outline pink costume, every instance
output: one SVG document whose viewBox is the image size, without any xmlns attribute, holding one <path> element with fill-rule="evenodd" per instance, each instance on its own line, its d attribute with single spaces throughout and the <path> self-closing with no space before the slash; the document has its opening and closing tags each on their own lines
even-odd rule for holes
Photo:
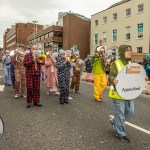
<svg viewBox="0 0 150 150">
<path fill-rule="evenodd" d="M 52 89 L 52 91 L 57 92 L 58 90 L 58 79 L 57 74 L 56 63 L 56 59 L 52 56 L 52 52 L 49 52 L 51 56 L 51 58 L 48 56 L 46 57 L 45 62 L 45 81 L 47 89 L 47 92 L 50 92 L 50 89 Z"/>
</svg>

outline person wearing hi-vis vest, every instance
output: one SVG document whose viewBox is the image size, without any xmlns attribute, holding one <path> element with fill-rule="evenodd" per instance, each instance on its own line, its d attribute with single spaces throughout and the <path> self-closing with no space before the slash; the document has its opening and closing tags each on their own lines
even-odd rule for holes
<svg viewBox="0 0 150 150">
<path fill-rule="evenodd" d="M 105 49 L 100 46 L 98 46 L 95 51 L 95 55 L 92 58 L 93 71 L 94 77 L 94 97 L 95 101 L 102 102 L 102 94 L 107 85 L 106 78 L 104 63 L 105 59 L 104 54 Z"/>
<path fill-rule="evenodd" d="M 121 140 L 123 141 L 130 142 L 130 140 L 127 136 L 125 130 L 125 122 L 129 117 L 133 115 L 134 111 L 134 104 L 133 100 L 128 100 L 124 99 L 118 95 L 118 94 L 115 87 L 117 85 L 118 81 L 116 77 L 117 77 L 117 75 L 124 66 L 130 63 L 131 63 L 131 54 L 132 50 L 131 46 L 127 45 L 121 45 L 118 50 L 119 56 L 120 58 L 113 62 L 112 63 L 110 67 L 109 81 L 111 86 L 110 85 L 109 97 L 112 98 L 113 108 L 114 118 L 111 118 L 110 121 L 111 125 L 112 124 L 115 131 L 115 135 Z"/>
</svg>

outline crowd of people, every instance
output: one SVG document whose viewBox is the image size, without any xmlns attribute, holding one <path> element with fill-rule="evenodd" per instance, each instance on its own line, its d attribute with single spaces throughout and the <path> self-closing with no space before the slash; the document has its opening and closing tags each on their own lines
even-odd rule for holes
<svg viewBox="0 0 150 150">
<path fill-rule="evenodd" d="M 38 56 L 37 58 L 34 53 L 39 50 L 38 49 L 36 45 L 33 45 L 31 49 L 25 50 L 25 49 L 24 45 L 20 44 L 17 50 L 16 50 L 12 56 L 11 51 L 7 50 L 6 49 L 5 54 L 2 58 L 2 60 L 4 71 L 4 82 L 6 86 L 13 86 L 14 96 L 14 98 L 19 98 L 19 97 L 28 99 L 27 100 L 27 108 L 29 108 L 33 105 L 38 106 L 43 106 L 40 102 L 40 81 L 43 80 L 45 81 L 46 92 L 44 92 L 48 95 L 49 95 L 51 91 L 53 94 L 57 96 L 59 95 L 60 104 L 69 103 L 69 89 L 71 92 L 75 91 L 75 93 L 79 93 L 80 79 L 81 74 L 84 67 L 84 62 L 80 59 L 80 55 L 78 52 L 71 55 L 74 56 L 74 60 L 70 60 L 70 57 L 67 57 L 65 51 L 62 49 L 59 50 L 58 57 L 55 57 L 52 51 L 48 51 L 45 55 L 45 57 Z"/>
<path fill-rule="evenodd" d="M 10 51 L 6 50 L 4 55 L 2 59 L 4 71 L 4 82 L 6 86 L 13 86 L 14 96 L 16 98 L 22 97 L 27 99 L 27 108 L 29 108 L 33 105 L 41 107 L 42 105 L 40 102 L 40 81 L 45 80 L 46 94 L 49 95 L 51 91 L 54 95 L 59 96 L 59 100 L 60 104 L 69 103 L 69 91 L 72 92 L 79 93 L 80 83 L 80 77 L 82 73 L 84 66 L 87 73 L 91 73 L 93 70 L 94 80 L 94 100 L 97 102 L 103 102 L 103 92 L 107 85 L 106 74 L 109 74 L 110 89 L 109 93 L 109 97 L 112 98 L 114 117 L 110 119 L 110 123 L 111 123 L 114 129 L 116 136 L 123 141 L 131 142 L 125 131 L 125 123 L 126 119 L 130 117 L 134 112 L 134 104 L 133 100 L 126 100 L 120 97 L 117 92 L 115 88 L 118 82 L 117 75 L 123 67 L 131 62 L 131 54 L 132 50 L 131 46 L 127 45 L 121 45 L 119 48 L 119 59 L 111 61 L 111 64 L 106 64 L 104 49 L 98 46 L 95 51 L 95 55 L 90 59 L 86 58 L 84 62 L 80 59 L 80 54 L 78 53 L 73 54 L 68 58 L 64 50 L 60 48 L 57 59 L 54 55 L 52 51 L 48 51 L 45 57 L 38 57 L 34 55 L 34 52 L 38 50 L 36 45 L 33 45 L 31 49 L 25 51 L 25 47 L 21 44 L 13 56 L 10 55 Z M 146 63 L 145 70 L 147 67 L 149 72 L 150 68 L 149 62 L 150 58 L 146 58 Z"/>
</svg>

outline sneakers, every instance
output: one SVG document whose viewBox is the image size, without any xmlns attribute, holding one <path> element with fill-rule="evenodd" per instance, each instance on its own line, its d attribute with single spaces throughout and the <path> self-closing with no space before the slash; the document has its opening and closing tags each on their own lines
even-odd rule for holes
<svg viewBox="0 0 150 150">
<path fill-rule="evenodd" d="M 75 93 L 80 94 L 79 91 L 75 91 Z"/>
<path fill-rule="evenodd" d="M 20 95 L 22 96 L 20 97 L 25 99 L 26 97 L 26 95 Z"/>
<path fill-rule="evenodd" d="M 54 97 L 55 96 L 58 96 L 59 94 L 59 93 L 55 91 L 56 92 L 53 92 Z"/>
<path fill-rule="evenodd" d="M 19 98 L 19 94 L 15 94 L 14 98 L 17 98 L 15 99 Z"/>
<path fill-rule="evenodd" d="M 126 142 L 130 143 L 131 142 L 129 138 L 126 136 L 122 136 L 124 137 L 120 137 L 118 138 L 124 142 Z"/>
<path fill-rule="evenodd" d="M 50 95 L 50 93 L 48 92 L 46 92 L 46 95 Z"/>
<path fill-rule="evenodd" d="M 27 103 L 27 108 L 30 108 L 31 107 L 31 103 Z"/>
<path fill-rule="evenodd" d="M 108 121 L 110 121 L 110 123 L 112 126 L 115 132 L 115 126 L 114 125 L 113 118 L 112 118 Z"/>
<path fill-rule="evenodd" d="M 42 107 L 42 104 L 40 103 L 34 103 L 33 105 L 38 107 Z"/>
</svg>

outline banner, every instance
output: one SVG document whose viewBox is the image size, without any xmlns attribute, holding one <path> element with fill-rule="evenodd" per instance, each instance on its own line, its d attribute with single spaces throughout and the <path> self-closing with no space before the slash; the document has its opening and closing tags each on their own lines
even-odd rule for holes
<svg viewBox="0 0 150 150">
<path fill-rule="evenodd" d="M 132 63 L 127 65 L 118 73 L 117 78 L 118 82 L 116 86 L 116 90 L 121 97 L 127 100 L 131 100 L 134 99 L 140 95 L 144 89 L 147 83 L 145 80 L 146 76 L 146 73 L 143 67 L 143 66 L 140 65 L 136 63 Z"/>
</svg>

